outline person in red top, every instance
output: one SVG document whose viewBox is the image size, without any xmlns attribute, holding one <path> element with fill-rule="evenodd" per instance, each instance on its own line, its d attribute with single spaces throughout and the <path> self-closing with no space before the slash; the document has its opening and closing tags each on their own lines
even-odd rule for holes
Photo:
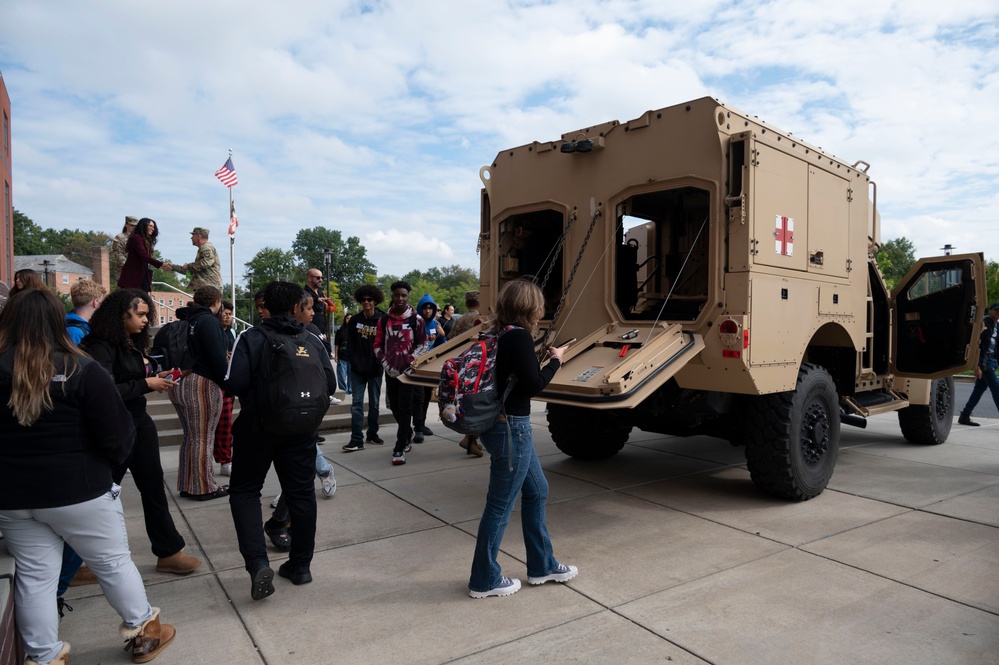
<svg viewBox="0 0 999 665">
<path fill-rule="evenodd" d="M 126 259 L 117 282 L 119 288 L 134 288 L 141 289 L 147 292 L 151 291 L 153 268 L 161 268 L 168 271 L 174 270 L 172 264 L 168 262 L 162 262 L 154 257 L 154 249 L 158 235 L 158 229 L 155 221 L 148 218 L 142 218 L 129 238 L 126 247 Z"/>
<path fill-rule="evenodd" d="M 414 399 L 418 390 L 422 408 L 422 387 L 402 383 L 397 377 L 410 366 L 414 358 L 426 350 L 427 338 L 425 327 L 422 319 L 408 302 L 411 288 L 407 282 L 399 280 L 391 285 L 392 305 L 387 315 L 379 319 L 374 344 L 374 355 L 386 371 L 386 394 L 393 416 L 398 424 L 396 441 L 392 459 L 393 465 L 401 465 L 406 463 L 405 453 L 411 449 L 413 431 Z"/>
</svg>

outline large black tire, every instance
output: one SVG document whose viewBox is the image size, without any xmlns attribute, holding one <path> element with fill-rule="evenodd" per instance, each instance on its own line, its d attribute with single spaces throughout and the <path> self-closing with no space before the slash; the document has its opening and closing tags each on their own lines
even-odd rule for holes
<svg viewBox="0 0 999 665">
<path fill-rule="evenodd" d="M 953 376 L 932 380 L 929 405 L 912 405 L 898 411 L 899 424 L 904 438 L 911 443 L 923 445 L 938 445 L 946 442 L 952 427 L 954 411 L 955 388 Z"/>
<path fill-rule="evenodd" d="M 598 410 L 554 404 L 548 404 L 548 416 L 549 430 L 555 443 L 560 450 L 573 458 L 585 460 L 597 460 L 609 458 L 618 453 L 627 441 L 633 426 L 616 410 Z"/>
<path fill-rule="evenodd" d="M 800 368 L 795 391 L 760 396 L 749 400 L 746 409 L 746 430 L 745 435 L 747 464 L 753 481 L 763 491 L 782 498 L 801 501 L 815 497 L 825 489 L 832 475 L 838 456 L 840 428 L 838 397 L 834 382 L 826 370 L 816 365 L 804 364 Z"/>
</svg>

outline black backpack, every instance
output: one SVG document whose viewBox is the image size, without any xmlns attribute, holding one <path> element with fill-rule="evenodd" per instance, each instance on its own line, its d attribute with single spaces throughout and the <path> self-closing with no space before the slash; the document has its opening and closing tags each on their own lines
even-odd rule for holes
<svg viewBox="0 0 999 665">
<path fill-rule="evenodd" d="M 259 410 L 261 429 L 273 434 L 284 435 L 302 435 L 316 432 L 330 406 L 327 377 L 317 349 L 308 343 L 309 331 L 303 331 L 293 335 L 273 331 L 258 325 L 258 329 L 266 338 L 266 345 L 261 361 L 261 377 L 264 388 Z"/>
<path fill-rule="evenodd" d="M 189 347 L 190 324 L 185 320 L 177 320 L 162 326 L 154 338 L 150 356 L 157 359 L 162 369 L 178 368 L 182 370 L 188 370 L 194 368 L 195 358 Z"/>
</svg>

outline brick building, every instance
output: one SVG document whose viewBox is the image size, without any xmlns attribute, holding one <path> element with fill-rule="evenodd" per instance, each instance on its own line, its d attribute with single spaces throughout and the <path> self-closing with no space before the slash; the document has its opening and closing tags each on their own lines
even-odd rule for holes
<svg viewBox="0 0 999 665">
<path fill-rule="evenodd" d="M 2 190 L 0 202 L 1 207 L 0 212 L 0 280 L 8 286 L 12 285 L 14 266 L 12 176 L 11 143 L 11 103 L 5 85 L 2 73 L 0 71 L 0 114 L 2 121 L 0 128 L 0 186 Z"/>
</svg>

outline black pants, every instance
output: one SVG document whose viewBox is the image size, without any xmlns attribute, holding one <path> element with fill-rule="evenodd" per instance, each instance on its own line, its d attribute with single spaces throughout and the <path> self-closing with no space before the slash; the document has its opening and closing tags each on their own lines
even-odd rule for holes
<svg viewBox="0 0 999 665">
<path fill-rule="evenodd" d="M 393 416 L 398 424 L 396 442 L 393 452 L 401 452 L 412 441 L 413 429 L 413 421 L 418 409 L 422 411 L 423 395 L 423 388 L 409 384 L 404 384 L 396 377 L 386 377 L 386 394 Z"/>
<path fill-rule="evenodd" d="M 428 410 L 431 399 L 432 389 L 428 387 L 416 388 L 416 393 L 414 396 L 414 426 L 417 431 L 421 430 L 425 427 Z"/>
<path fill-rule="evenodd" d="M 153 422 L 147 413 L 143 412 L 140 417 L 133 414 L 136 431 L 136 438 L 132 451 L 125 462 L 113 469 L 113 481 L 120 484 L 126 470 L 130 470 L 134 481 L 141 496 L 146 531 L 151 545 L 152 552 L 159 558 L 168 557 L 184 549 L 185 541 L 176 528 L 170 513 L 164 485 L 164 476 L 161 464 L 157 431 Z"/>
<path fill-rule="evenodd" d="M 264 535 L 260 500 L 262 486 L 272 462 L 281 484 L 282 498 L 286 500 L 291 521 L 294 526 L 289 561 L 300 568 L 309 568 L 314 553 L 317 513 L 314 483 L 316 454 L 315 433 L 294 437 L 283 437 L 263 432 L 255 421 L 253 414 L 242 412 L 233 424 L 233 462 L 229 493 L 231 511 L 241 554 L 247 570 L 251 571 L 268 560 Z"/>
</svg>

